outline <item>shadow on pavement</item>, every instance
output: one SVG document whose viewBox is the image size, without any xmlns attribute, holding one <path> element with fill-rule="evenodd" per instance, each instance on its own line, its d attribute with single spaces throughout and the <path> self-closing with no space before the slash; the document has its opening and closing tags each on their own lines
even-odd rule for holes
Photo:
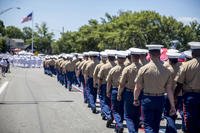
<svg viewBox="0 0 200 133">
<path fill-rule="evenodd" d="M 0 104 L 33 104 L 46 103 L 59 102 L 67 103 L 68 102 L 75 102 L 72 100 L 62 100 L 52 101 L 48 100 L 50 101 L 4 101 L 0 102 Z"/>
</svg>

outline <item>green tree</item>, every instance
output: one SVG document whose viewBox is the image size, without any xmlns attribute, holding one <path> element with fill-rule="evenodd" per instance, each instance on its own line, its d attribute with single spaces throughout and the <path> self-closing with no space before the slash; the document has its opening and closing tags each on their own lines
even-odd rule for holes
<svg viewBox="0 0 200 133">
<path fill-rule="evenodd" d="M 3 52 L 1 53 L 5 53 L 7 49 L 6 42 L 6 41 L 5 37 L 0 37 L 0 53 Z"/>
<path fill-rule="evenodd" d="M 22 29 L 23 33 L 23 38 L 25 41 L 26 43 L 26 39 L 27 40 L 32 38 L 32 29 L 29 27 L 25 27 Z"/>
<path fill-rule="evenodd" d="M 22 31 L 18 28 L 14 26 L 7 26 L 5 30 L 6 36 L 10 38 L 14 38 L 23 39 L 23 35 Z"/>
<path fill-rule="evenodd" d="M 34 44 L 36 48 L 36 50 L 43 53 L 50 54 L 52 51 L 51 44 L 53 40 L 52 37 L 53 39 L 53 33 L 48 31 L 48 29 L 47 24 L 43 22 L 41 25 L 36 24 L 36 31 L 38 33 L 34 35 Z"/>
<path fill-rule="evenodd" d="M 53 42 L 51 43 L 52 53 L 53 54 L 59 54 L 60 52 L 58 44 L 59 43 Z"/>
<path fill-rule="evenodd" d="M 5 34 L 5 28 L 4 24 L 2 20 L 0 20 L 0 36 L 4 36 Z"/>
<path fill-rule="evenodd" d="M 85 51 L 94 50 L 98 51 L 106 49 L 120 49 L 124 50 L 132 47 L 136 47 L 145 48 L 145 44 L 149 44 L 152 42 L 156 42 L 161 44 L 169 48 L 171 44 L 170 43 L 171 40 L 178 40 L 182 44 L 180 48 L 182 50 L 188 49 L 187 43 L 190 41 L 200 41 L 200 24 L 197 22 L 193 22 L 189 25 L 185 25 L 181 22 L 178 21 L 174 18 L 170 16 L 169 17 L 160 15 L 159 13 L 152 11 L 142 11 L 138 12 L 126 11 L 119 11 L 117 15 L 111 15 L 108 13 L 106 13 L 104 18 L 102 17 L 100 18 L 100 22 L 94 19 L 89 20 L 88 24 L 81 26 L 77 32 L 66 31 L 62 36 L 57 42 L 60 52 L 81 52 Z"/>
</svg>

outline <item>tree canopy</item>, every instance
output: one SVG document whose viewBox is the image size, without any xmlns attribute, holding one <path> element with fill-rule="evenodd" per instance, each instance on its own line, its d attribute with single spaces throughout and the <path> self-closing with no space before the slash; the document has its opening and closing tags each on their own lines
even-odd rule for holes
<svg viewBox="0 0 200 133">
<path fill-rule="evenodd" d="M 6 34 L 6 36 L 10 38 L 14 38 L 23 39 L 23 32 L 18 28 L 14 26 L 7 26 L 5 30 Z"/>
<path fill-rule="evenodd" d="M 32 42 L 32 29 L 29 27 L 24 27 L 22 30 L 14 26 L 9 26 L 5 27 L 2 20 L 1 22 L 0 20 L 0 32 L 1 30 L 0 39 L 0 52 L 6 52 L 6 50 L 9 51 L 6 46 L 6 38 L 14 38 L 23 39 L 26 45 L 30 45 Z M 42 25 L 36 24 L 36 31 L 33 32 L 34 40 L 34 45 L 35 51 L 41 52 L 46 54 L 50 54 L 52 50 L 51 44 L 53 41 L 53 33 L 49 32 L 48 29 L 47 24 L 45 23 L 40 24 Z"/>
<path fill-rule="evenodd" d="M 148 11 L 134 12 L 130 11 L 122 12 L 124 11 L 119 11 L 118 15 L 111 15 L 108 13 L 105 14 L 105 18 L 100 18 L 100 22 L 94 19 L 89 20 L 88 24 L 81 26 L 77 32 L 68 31 L 62 35 L 62 37 L 54 44 L 54 48 L 57 43 L 58 46 L 56 51 L 63 52 L 81 52 L 85 51 L 94 50 L 100 51 L 108 48 L 113 49 L 123 49 L 121 50 L 127 49 L 131 47 L 137 47 L 144 48 L 146 44 L 150 44 L 152 42 L 156 42 L 161 44 L 166 47 L 170 47 L 170 40 L 178 40 L 183 45 L 179 48 L 183 50 L 187 48 L 187 43 L 190 41 L 200 41 L 200 25 L 195 21 L 189 25 L 185 25 L 181 22 L 178 21 L 174 18 L 170 16 L 169 17 L 160 15 L 160 14 L 153 11 Z"/>
<path fill-rule="evenodd" d="M 34 36 L 34 44 L 36 48 L 37 51 L 47 54 L 50 54 L 52 52 L 51 43 L 53 42 L 52 37 L 53 39 L 53 33 L 50 33 L 48 30 L 47 24 L 46 23 L 42 23 L 41 25 L 36 24 L 36 32 Z"/>
<path fill-rule="evenodd" d="M 5 27 L 3 21 L 0 20 L 0 32 L 1 36 L 5 35 Z"/>
</svg>

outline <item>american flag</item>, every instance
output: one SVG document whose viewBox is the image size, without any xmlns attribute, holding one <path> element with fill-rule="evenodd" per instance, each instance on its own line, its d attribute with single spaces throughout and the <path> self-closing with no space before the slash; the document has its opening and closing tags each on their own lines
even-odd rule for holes
<svg viewBox="0 0 200 133">
<path fill-rule="evenodd" d="M 33 13 L 31 11 L 31 13 L 22 19 L 21 23 L 27 22 L 33 19 L 32 18 Z"/>
</svg>

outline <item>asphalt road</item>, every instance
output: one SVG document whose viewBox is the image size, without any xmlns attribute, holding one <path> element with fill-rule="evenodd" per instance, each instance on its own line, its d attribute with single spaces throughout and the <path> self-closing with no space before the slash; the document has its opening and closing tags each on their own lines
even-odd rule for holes
<svg viewBox="0 0 200 133">
<path fill-rule="evenodd" d="M 14 68 L 16 69 L 12 69 L 12 73 L 8 74 L 5 80 L 0 82 L 8 82 L 8 84 L 4 91 L 0 95 L 0 133 L 112 133 L 114 129 L 109 129 L 105 127 L 106 122 L 101 120 L 100 115 L 95 115 L 89 110 L 85 104 L 83 104 L 82 93 L 74 90 L 71 93 L 62 86 L 53 78 L 43 74 L 42 69 L 33 68 L 35 69 Z"/>
<path fill-rule="evenodd" d="M 106 128 L 106 121 L 101 120 L 101 116 L 98 114 L 93 114 L 91 111 L 83 101 L 82 93 L 76 90 L 72 90 L 72 92 L 70 92 L 58 83 L 55 78 L 43 74 L 43 70 L 38 68 L 12 68 L 11 73 L 7 74 L 7 77 L 1 80 L 0 81 L 0 88 L 3 84 L 5 88 L 2 92 L 0 90 L 0 133 L 113 133 L 115 129 Z M 125 128 L 124 132 L 126 133 L 129 131 Z M 141 133 L 144 131 L 139 131 Z"/>
</svg>

